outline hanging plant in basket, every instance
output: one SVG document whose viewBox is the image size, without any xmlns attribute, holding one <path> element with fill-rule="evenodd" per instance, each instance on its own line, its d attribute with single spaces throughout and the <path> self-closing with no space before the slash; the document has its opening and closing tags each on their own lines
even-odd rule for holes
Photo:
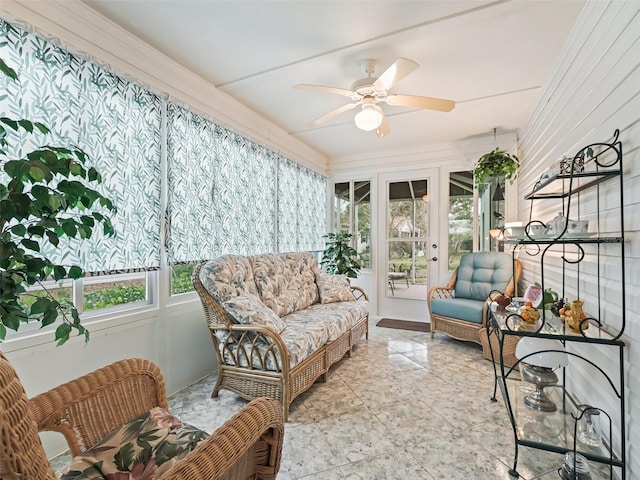
<svg viewBox="0 0 640 480">
<path fill-rule="evenodd" d="M 493 177 L 503 177 L 511 182 L 512 184 L 517 175 L 517 170 L 519 166 L 519 162 L 516 156 L 498 148 L 493 149 L 495 150 L 481 156 L 474 167 L 474 184 L 476 189 L 482 194 L 485 190 L 487 180 Z"/>
</svg>

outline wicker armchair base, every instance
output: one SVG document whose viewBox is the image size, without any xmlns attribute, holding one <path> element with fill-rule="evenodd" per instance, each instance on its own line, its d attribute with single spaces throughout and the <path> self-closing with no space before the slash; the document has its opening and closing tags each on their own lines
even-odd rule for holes
<svg viewBox="0 0 640 480">
<path fill-rule="evenodd" d="M 499 363 L 500 359 L 500 349 L 498 339 L 495 335 L 491 335 L 490 340 L 487 337 L 486 329 L 483 328 L 479 333 L 480 342 L 482 346 L 483 353 L 483 357 L 489 361 L 494 360 L 495 362 Z M 516 346 L 519 340 L 519 337 L 513 336 L 505 336 L 503 343 L 503 361 L 504 365 L 510 367 L 516 364 L 518 360 L 515 354 Z M 492 351 L 493 353 L 493 359 L 492 358 Z"/>
<path fill-rule="evenodd" d="M 461 320 L 449 317 L 442 316 L 431 313 L 431 337 L 436 331 L 444 333 L 456 339 L 464 341 L 471 341 L 480 345 L 479 331 L 486 329 L 482 324 L 474 323 Z"/>
</svg>

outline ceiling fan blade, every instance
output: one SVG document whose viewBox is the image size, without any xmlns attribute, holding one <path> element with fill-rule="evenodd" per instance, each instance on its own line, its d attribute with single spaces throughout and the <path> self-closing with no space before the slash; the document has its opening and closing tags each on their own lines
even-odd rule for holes
<svg viewBox="0 0 640 480">
<path fill-rule="evenodd" d="M 304 84 L 298 84 L 293 86 L 294 88 L 310 90 L 319 91 L 330 93 L 337 94 L 349 97 L 353 96 L 354 92 L 351 90 L 335 87 L 318 85 Z"/>
<path fill-rule="evenodd" d="M 350 103 L 341 106 L 329 112 L 315 120 L 311 122 L 311 126 L 316 126 L 322 123 L 339 114 L 350 110 L 354 108 L 359 104 L 356 103 Z"/>
<path fill-rule="evenodd" d="M 374 88 L 379 91 L 391 89 L 396 83 L 419 67 L 417 63 L 411 60 L 403 58 L 398 58 L 388 69 L 383 72 L 373 84 Z"/>
<path fill-rule="evenodd" d="M 449 112 L 455 107 L 455 102 L 451 100 L 436 98 L 420 96 L 397 94 L 387 95 L 385 102 L 391 105 L 421 108 Z"/>
<path fill-rule="evenodd" d="M 381 138 L 389 134 L 390 130 L 386 116 L 385 116 L 383 112 L 382 122 L 380 126 L 376 129 L 376 135 Z"/>
</svg>

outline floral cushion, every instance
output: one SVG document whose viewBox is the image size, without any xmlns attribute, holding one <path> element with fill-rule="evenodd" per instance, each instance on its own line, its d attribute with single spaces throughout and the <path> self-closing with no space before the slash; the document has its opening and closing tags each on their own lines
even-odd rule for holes
<svg viewBox="0 0 640 480">
<path fill-rule="evenodd" d="M 332 275 L 322 272 L 318 272 L 316 275 L 316 279 L 321 303 L 323 304 L 347 301 L 353 301 L 355 298 L 352 293 L 348 279 L 345 275 Z"/>
<path fill-rule="evenodd" d="M 177 462 L 198 446 L 209 435 L 194 427 L 182 424 L 179 419 L 160 407 L 156 407 L 113 432 L 91 449 L 75 457 L 59 479 L 64 480 L 154 480 L 159 478 Z"/>
<path fill-rule="evenodd" d="M 225 255 L 213 260 L 207 262 L 202 268 L 199 274 L 203 285 L 217 301 L 222 302 L 239 295 L 247 293 L 257 295 L 257 291 L 250 265 L 248 260 L 245 256 L 231 255 Z"/>
<path fill-rule="evenodd" d="M 281 317 L 298 310 L 303 309 L 318 301 L 318 294 L 315 282 L 314 268 L 317 268 L 313 255 L 309 253 L 292 253 L 290 254 L 269 254 L 257 255 L 249 257 L 257 289 L 261 300 L 277 314 Z"/>
<path fill-rule="evenodd" d="M 279 333 L 285 329 L 286 323 L 275 313 L 268 307 L 255 295 L 246 293 L 233 298 L 226 301 L 222 304 L 225 309 L 238 323 L 247 324 L 258 324 L 273 328 Z"/>
</svg>

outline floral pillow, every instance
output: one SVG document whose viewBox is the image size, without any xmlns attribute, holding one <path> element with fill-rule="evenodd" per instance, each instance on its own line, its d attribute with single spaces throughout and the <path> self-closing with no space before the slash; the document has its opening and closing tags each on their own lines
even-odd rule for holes
<svg viewBox="0 0 640 480">
<path fill-rule="evenodd" d="M 127 479 L 148 480 L 158 479 L 181 459 L 196 448 L 198 444 L 208 437 L 206 433 L 196 428 L 182 423 L 179 419 L 160 407 L 155 407 L 112 433 L 91 449 L 75 457 L 59 479 L 64 480 L 123 480 Z"/>
<path fill-rule="evenodd" d="M 228 313 L 239 323 L 246 324 L 258 324 L 270 327 L 280 333 L 285 329 L 286 323 L 272 310 L 263 303 L 257 296 L 247 293 L 233 298 L 223 302 L 223 306 Z"/>
<path fill-rule="evenodd" d="M 333 275 L 322 272 L 317 273 L 316 281 L 318 286 L 320 300 L 322 304 L 347 301 L 353 301 L 355 298 L 351 290 L 349 280 L 345 275 Z"/>
</svg>

